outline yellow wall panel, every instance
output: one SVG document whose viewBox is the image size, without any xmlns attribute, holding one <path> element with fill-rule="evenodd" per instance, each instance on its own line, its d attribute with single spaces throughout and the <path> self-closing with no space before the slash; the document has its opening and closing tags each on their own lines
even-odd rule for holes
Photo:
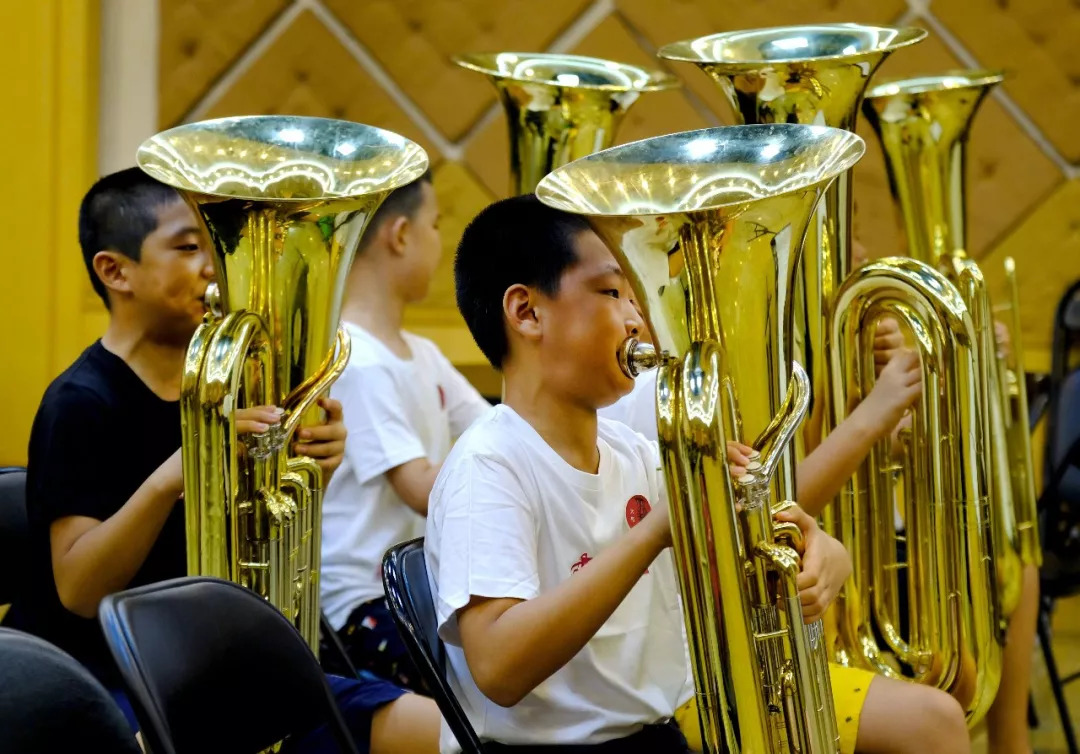
<svg viewBox="0 0 1080 754">
<path fill-rule="evenodd" d="M 11 59 L 20 61 L 19 75 L 8 77 L 9 97 L 20 104 L 17 117 L 5 117 L 0 126 L 0 142 L 6 147 L 2 226 L 11 233 L 3 246 L 4 274 L 0 279 L 4 315 L 0 329 L 0 400 L 5 431 L 0 432 L 0 464 L 25 464 L 27 439 L 37 405 L 44 388 L 99 332 L 93 313 L 87 311 L 85 291 L 89 288 L 77 242 L 78 201 L 96 176 L 96 148 L 98 45 L 98 3 L 41 0 L 33 3 L 0 3 L 0 28 L 19 30 L 6 36 Z"/>
</svg>

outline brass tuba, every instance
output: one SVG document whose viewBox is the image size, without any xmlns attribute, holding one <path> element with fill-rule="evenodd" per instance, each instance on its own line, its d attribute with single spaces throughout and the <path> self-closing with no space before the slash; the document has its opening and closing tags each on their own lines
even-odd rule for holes
<svg viewBox="0 0 1080 754">
<path fill-rule="evenodd" d="M 297 428 L 320 421 L 320 411 L 312 405 L 346 367 L 350 342 L 338 325 L 346 274 L 367 222 L 390 191 L 419 177 L 428 166 L 427 156 L 419 146 L 391 132 L 351 122 L 294 116 L 254 116 L 219 119 L 180 126 L 151 137 L 138 150 L 138 165 L 151 176 L 177 189 L 194 210 L 212 243 L 216 282 L 207 287 L 208 314 L 187 349 L 181 392 L 188 572 L 236 581 L 264 597 L 292 621 L 317 654 L 319 639 L 319 565 L 323 481 L 320 467 L 313 460 L 290 452 L 290 441 Z M 255 405 L 279 405 L 285 411 L 279 425 L 260 435 L 237 437 L 234 410 Z"/>
<path fill-rule="evenodd" d="M 790 443 L 808 408 L 807 375 L 792 356 L 793 289 L 807 227 L 827 186 L 861 157 L 865 145 L 855 134 L 832 128 L 782 124 L 726 127 L 661 136 L 602 151 L 558 169 L 542 180 L 535 193 L 548 205 L 584 216 L 619 260 L 644 311 L 659 353 L 628 340 L 618 357 L 627 375 L 658 363 L 657 412 L 661 452 L 670 500 L 674 547 L 705 747 L 707 752 L 836 752 L 839 744 L 821 624 L 804 625 L 796 584 L 798 528 L 772 520 L 794 497 L 794 466 Z M 749 474 L 732 478 L 726 452 L 727 440 L 742 440 L 758 451 Z"/>
<path fill-rule="evenodd" d="M 995 560 L 985 450 L 988 414 L 984 399 L 986 379 L 981 358 L 980 317 L 968 308 L 963 292 L 979 285 L 982 279 L 966 272 L 958 280 L 959 288 L 932 267 L 913 259 L 892 257 L 861 266 L 840 285 L 830 326 L 832 393 L 837 422 L 841 422 L 874 386 L 873 323 L 889 315 L 914 333 L 923 376 L 923 397 L 913 413 L 913 428 L 905 437 L 906 563 L 898 563 L 894 516 L 893 467 L 887 442 L 878 442 L 841 493 L 843 503 L 835 515 L 853 559 L 852 591 L 864 599 L 841 606 L 840 633 L 845 645 L 860 649 L 860 658 L 880 673 L 894 677 L 900 675 L 887 659 L 886 651 L 910 667 L 914 680 L 951 691 L 964 708 L 970 727 L 979 721 L 992 704 L 1001 676 L 1002 646 L 996 619 Z M 907 569 L 910 624 L 907 635 L 902 635 L 896 572 L 904 565 Z M 875 625 L 888 646 L 883 652 L 872 630 Z"/>
<path fill-rule="evenodd" d="M 983 452 L 985 456 L 993 510 L 994 545 L 997 556 L 995 616 L 1001 633 L 1020 596 L 1021 563 L 1037 565 L 1041 560 L 1030 440 L 1027 425 L 1027 400 L 1019 338 L 1018 300 L 1013 259 L 1005 259 L 1012 336 L 1014 346 L 1010 364 L 997 354 L 990 297 L 978 264 L 966 254 L 966 146 L 972 121 L 989 92 L 1004 79 L 999 71 L 969 71 L 882 82 L 870 91 L 863 107 L 882 144 L 892 191 L 903 221 L 909 255 L 939 269 L 961 289 L 979 327 L 979 354 L 987 412 Z"/>
<path fill-rule="evenodd" d="M 910 505 L 924 508 L 922 534 L 950 546 L 929 552 L 924 541 L 911 552 L 937 559 L 914 568 L 921 580 L 909 580 L 913 622 L 922 632 L 909 646 L 898 641 L 896 610 L 878 615 L 877 627 L 889 646 L 879 646 L 872 609 L 896 605 L 897 568 L 893 537 L 892 501 L 874 484 L 890 470 L 888 456 L 877 449 L 871 463 L 824 512 L 825 527 L 846 546 L 853 558 L 853 575 L 836 599 L 836 636 L 830 636 L 832 656 L 840 664 L 861 666 L 895 678 L 901 675 L 888 656 L 891 652 L 914 665 L 917 679 L 959 692 L 972 722 L 994 696 L 1000 671 L 1000 644 L 987 638 L 998 634 L 986 625 L 993 610 L 972 613 L 976 606 L 997 604 L 983 574 L 995 550 L 984 534 L 986 474 L 958 465 L 947 487 L 970 496 L 959 500 L 935 498 L 928 489 Z M 919 341 L 928 395 L 943 384 L 934 376 L 943 364 L 963 361 L 962 352 L 973 347 L 964 327 L 973 326 L 979 338 L 980 311 L 956 311 L 956 290 L 929 266 L 891 260 L 865 269 L 852 278 L 850 174 L 844 174 L 829 189 L 808 234 L 796 314 L 796 357 L 808 363 L 814 398 L 800 454 L 811 452 L 838 424 L 872 384 L 874 372 L 865 369 L 876 321 L 890 308 L 907 313 L 900 320 L 919 323 L 919 332 L 939 334 L 946 342 Z M 719 84 L 740 121 L 817 123 L 852 130 L 869 81 L 882 62 L 895 50 L 919 42 L 927 35 L 922 29 L 826 24 L 728 32 L 664 46 L 660 57 L 695 63 Z M 922 410 L 950 419 L 946 423 L 919 421 L 930 434 L 921 450 L 931 453 L 947 442 L 960 442 L 944 433 L 982 431 L 968 423 L 987 416 L 984 387 L 989 377 L 980 370 L 963 372 L 966 382 L 954 388 L 974 395 L 975 411 L 956 418 L 951 406 L 939 404 L 950 395 L 940 391 L 925 400 Z M 961 659 L 977 657 L 981 664 L 973 689 L 959 689 Z M 941 568 L 952 569 L 950 581 L 935 580 Z M 924 459 L 919 468 L 938 468 L 936 459 Z M 942 505 L 950 505 L 951 516 L 932 514 Z M 859 306 L 858 315 L 845 311 L 847 306 Z M 973 275 L 963 282 L 978 285 Z M 848 283 L 845 300 L 838 299 Z"/>
<path fill-rule="evenodd" d="M 739 123 L 798 123 L 854 130 L 863 94 L 875 72 L 893 52 L 924 40 L 926 31 L 912 27 L 883 27 L 854 24 L 820 24 L 731 31 L 668 44 L 658 50 L 659 58 L 694 64 L 718 84 Z M 851 174 L 840 174 L 826 193 L 809 228 L 802 268 L 798 273 L 795 330 L 796 357 L 806 366 L 812 385 L 811 417 L 796 441 L 800 459 L 815 448 L 832 429 L 829 409 L 827 323 L 835 293 L 851 269 Z"/>
<path fill-rule="evenodd" d="M 905 226 L 909 255 L 942 269 L 948 277 L 955 278 L 959 269 L 978 266 L 966 255 L 966 147 L 971 123 L 989 92 L 1005 77 L 998 71 L 960 71 L 941 75 L 880 83 L 870 92 L 864 106 L 867 118 L 882 141 L 891 187 Z M 1009 311 L 1005 324 L 1013 340 L 1012 358 L 998 357 L 991 322 L 984 334 L 987 346 L 987 371 L 1000 384 L 991 393 L 1001 417 L 994 420 L 993 438 L 1005 438 L 995 459 L 1000 469 L 1002 521 L 1006 528 L 1001 533 L 1025 563 L 1038 565 L 1041 561 L 1030 438 L 1027 426 L 1027 401 L 1020 337 L 1018 292 L 1013 258 L 1004 259 L 1007 304 L 991 307 L 991 311 Z"/>
<path fill-rule="evenodd" d="M 612 145 L 618 127 L 627 111 L 643 92 L 658 91 L 679 87 L 678 78 L 664 72 L 597 58 L 564 54 L 500 52 L 461 54 L 452 59 L 461 67 L 484 74 L 495 85 L 504 108 L 509 130 L 512 191 L 515 195 L 532 193 L 539 181 L 554 168 Z"/>
</svg>

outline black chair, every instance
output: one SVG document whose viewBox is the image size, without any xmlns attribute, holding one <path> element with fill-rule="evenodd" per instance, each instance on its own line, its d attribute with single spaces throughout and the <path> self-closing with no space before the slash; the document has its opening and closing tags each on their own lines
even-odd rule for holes
<svg viewBox="0 0 1080 754">
<path fill-rule="evenodd" d="M 446 662 L 444 645 L 437 633 L 437 620 L 425 562 L 423 546 L 423 537 L 392 547 L 386 554 L 383 561 L 383 581 L 389 609 L 414 663 L 430 689 L 444 718 L 466 754 L 480 754 L 483 750 L 480 740 L 450 687 L 446 677 Z"/>
<path fill-rule="evenodd" d="M 0 472 L 0 605 L 15 603 L 23 586 L 17 575 L 26 573 L 29 553 L 29 528 L 26 501 L 26 470 L 22 467 L 1 467 Z"/>
<path fill-rule="evenodd" d="M 138 754 L 140 750 L 130 726 L 109 692 L 78 662 L 55 646 L 37 637 L 13 629 L 0 628 L 0 719 L 0 750 L 8 754 L 25 754 L 59 751 L 87 751 L 122 754 Z"/>
<path fill-rule="evenodd" d="M 1052 352 L 1052 365 L 1046 401 L 1046 437 L 1044 457 L 1044 486 L 1038 502 L 1040 533 L 1044 560 L 1040 573 L 1040 602 L 1037 626 L 1039 640 L 1069 753 L 1080 753 L 1064 691 L 1065 686 L 1080 677 L 1080 671 L 1061 678 L 1052 648 L 1051 617 L 1056 600 L 1080 594 L 1080 369 L 1074 368 L 1070 357 L 1080 338 L 1080 281 L 1069 288 L 1060 301 L 1055 315 Z"/>
<path fill-rule="evenodd" d="M 355 753 L 356 747 L 344 723 L 321 667 L 303 638 L 278 610 L 244 586 L 218 579 L 192 576 L 139 587 L 105 597 L 98 612 L 108 646 L 117 663 L 146 743 L 155 754 L 226 752 L 254 754 L 284 739 L 299 737 L 325 723 L 342 751 Z"/>
</svg>

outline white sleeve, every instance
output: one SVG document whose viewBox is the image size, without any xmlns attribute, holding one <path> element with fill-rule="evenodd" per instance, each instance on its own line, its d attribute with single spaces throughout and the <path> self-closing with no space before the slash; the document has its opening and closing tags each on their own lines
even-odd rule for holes
<svg viewBox="0 0 1080 754">
<path fill-rule="evenodd" d="M 493 407 L 452 364 L 440 351 L 438 357 L 442 372 L 440 382 L 445 392 L 446 408 L 451 430 L 451 437 L 457 438 L 480 416 Z"/>
<path fill-rule="evenodd" d="M 446 643 L 461 646 L 455 612 L 468 604 L 472 596 L 528 600 L 540 594 L 537 557 L 537 524 L 534 512 L 515 474 L 507 467 L 495 460 L 479 456 L 467 456 L 447 472 L 447 477 L 433 490 L 432 509 L 439 509 L 438 541 L 433 543 L 439 554 L 436 573 L 432 575 L 437 588 L 436 609 L 439 634 Z"/>
<path fill-rule="evenodd" d="M 408 461 L 427 456 L 420 438 L 408 421 L 404 406 L 405 401 L 388 369 L 375 366 L 360 369 L 346 370 L 331 390 L 331 394 L 343 404 L 343 419 L 347 432 L 345 453 L 360 485 Z"/>
</svg>

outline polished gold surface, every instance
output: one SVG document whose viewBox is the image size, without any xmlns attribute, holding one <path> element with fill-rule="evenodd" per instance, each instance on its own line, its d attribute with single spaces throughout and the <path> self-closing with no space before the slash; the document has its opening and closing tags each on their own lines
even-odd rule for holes
<svg viewBox="0 0 1080 754">
<path fill-rule="evenodd" d="M 1004 79 L 1000 72 L 976 70 L 882 82 L 869 92 L 863 109 L 882 142 L 891 187 L 905 225 L 910 255 L 938 268 L 956 284 L 965 273 L 973 283 L 959 286 L 968 306 L 976 316 L 988 417 L 986 448 L 991 493 L 995 510 L 993 521 L 998 562 L 999 618 L 1002 626 L 1019 599 L 1021 569 L 1009 566 L 1009 559 L 1035 564 L 1041 561 L 1035 505 L 1034 474 L 1026 415 L 1026 388 L 1015 344 L 1009 364 L 998 358 L 990 298 L 979 267 L 966 253 L 966 147 L 971 124 L 988 93 Z M 1002 322 L 1015 340 L 1019 335 L 1013 262 L 1007 260 L 1010 316 Z"/>
<path fill-rule="evenodd" d="M 753 29 L 727 32 L 664 45 L 657 54 L 668 60 L 694 63 L 717 83 L 741 123 L 797 123 L 829 126 L 854 131 L 860 102 L 867 85 L 882 62 L 894 51 L 921 41 L 927 35 L 923 29 L 907 27 L 894 28 L 853 24 L 820 24 Z M 799 276 L 794 325 L 797 359 L 806 366 L 812 381 L 812 419 L 799 437 L 801 457 L 813 449 L 829 431 L 826 325 L 830 302 L 851 268 L 851 213 L 850 172 L 837 177 L 819 206 L 817 220 L 811 224 Z"/>
<path fill-rule="evenodd" d="M 999 374 L 1006 401 L 1005 420 L 1013 496 L 1020 558 L 1022 563 L 1042 566 L 1042 554 L 1038 523 L 1037 499 L 1026 385 L 1026 374 L 1023 358 L 1024 350 L 1020 317 L 1019 290 L 1015 262 L 1011 256 L 1004 259 L 1007 304 L 994 307 L 995 313 L 1005 313 L 1001 321 L 1009 337 L 1009 346 L 998 351 Z"/>
<path fill-rule="evenodd" d="M 815 126 L 780 124 L 729 127 L 673 134 L 606 150 L 559 168 L 542 180 L 535 193 L 548 205 L 585 216 L 616 256 L 630 280 L 660 351 L 657 402 L 659 435 L 671 505 L 673 535 L 705 745 L 708 752 L 837 752 L 838 739 L 821 624 L 804 625 L 795 579 L 799 566 L 792 528 L 775 524 L 771 515 L 794 497 L 794 462 L 789 443 L 808 408 L 808 380 L 792 354 L 793 289 L 807 227 L 827 186 L 861 157 L 865 144 L 851 132 Z M 735 480 L 727 464 L 726 441 L 740 440 L 758 449 L 749 474 Z M 644 360 L 618 353 L 625 368 Z"/>
<path fill-rule="evenodd" d="M 313 403 L 339 375 L 348 359 L 349 341 L 338 328 L 345 279 L 360 238 L 373 213 L 391 190 L 418 178 L 428 166 L 423 149 L 396 134 L 352 122 L 289 116 L 250 116 L 194 123 L 159 133 L 140 146 L 137 162 L 144 171 L 178 190 L 195 209 L 213 245 L 216 281 L 207 292 L 208 315 L 188 347 L 181 393 L 188 572 L 234 580 L 266 598 L 294 622 L 314 651 L 318 652 L 322 472 L 311 459 L 291 454 L 289 447 L 296 428 L 322 420 Z M 285 410 L 280 425 L 258 436 L 237 437 L 234 410 L 254 405 L 277 405 Z"/>
<path fill-rule="evenodd" d="M 452 59 L 463 68 L 485 74 L 496 87 L 505 110 L 509 131 L 512 189 L 515 195 L 531 193 L 542 178 L 557 167 L 612 145 L 618 126 L 629 107 L 645 92 L 665 90 L 679 86 L 679 80 L 667 73 L 608 60 L 565 54 L 500 52 L 457 55 Z"/>
<path fill-rule="evenodd" d="M 888 654 L 910 666 L 916 681 L 951 691 L 961 703 L 972 726 L 985 715 L 996 694 L 1001 672 L 1002 644 L 997 618 L 994 550 L 986 448 L 988 426 L 978 317 L 970 310 L 960 289 L 930 265 L 910 258 L 886 258 L 854 270 L 838 291 L 830 330 L 832 394 L 838 424 L 872 390 L 875 378 L 874 352 L 875 322 L 891 316 L 914 336 L 914 346 L 920 354 L 924 393 L 914 411 L 911 431 L 903 436 L 904 460 L 898 467 L 891 464 L 889 439 L 879 442 L 845 487 L 832 512 L 832 525 L 852 556 L 854 574 L 837 602 L 839 645 L 854 661 L 887 676 L 898 677 Z M 892 527 L 894 504 L 893 473 L 902 469 L 907 551 L 905 564 L 898 564 L 896 536 Z M 897 568 L 907 568 L 909 611 L 907 636 L 901 632 Z M 969 270 L 957 282 L 965 288 L 978 287 L 977 270 Z M 880 648 L 874 633 L 875 624 L 888 646 Z"/>
<path fill-rule="evenodd" d="M 965 211 L 962 193 L 951 183 L 955 179 L 964 180 L 963 170 L 967 138 L 973 117 L 992 88 L 1004 79 L 998 71 L 957 71 L 946 74 L 876 82 L 867 93 L 863 106 L 865 116 L 882 143 L 892 191 L 904 224 L 909 256 L 941 268 L 955 250 L 966 250 Z"/>
</svg>

